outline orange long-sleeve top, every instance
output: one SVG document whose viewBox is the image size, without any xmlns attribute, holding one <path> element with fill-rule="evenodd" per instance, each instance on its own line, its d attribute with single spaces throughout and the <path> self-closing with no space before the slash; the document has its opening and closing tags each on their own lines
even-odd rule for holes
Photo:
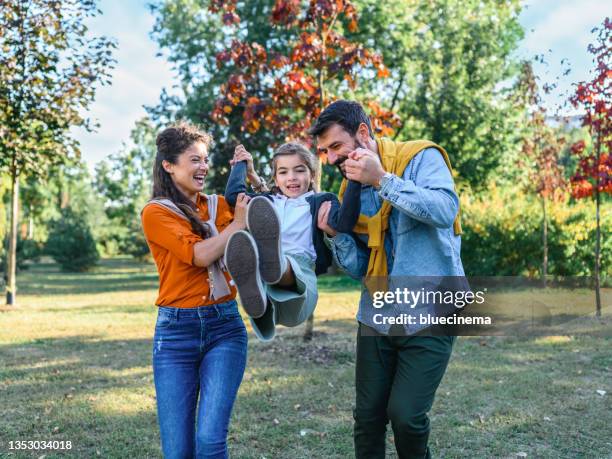
<svg viewBox="0 0 612 459">
<path fill-rule="evenodd" d="M 188 308 L 217 304 L 233 299 L 236 295 L 236 288 L 229 283 L 231 278 L 227 272 L 225 276 L 230 286 L 231 294 L 211 302 L 209 295 L 208 271 L 206 267 L 195 266 L 193 262 L 194 250 L 194 245 L 203 240 L 200 236 L 194 233 L 189 222 L 179 217 L 169 210 L 159 205 L 147 205 L 142 213 L 142 223 L 145 236 L 159 273 L 159 293 L 155 304 L 159 306 L 166 306 Z M 217 213 L 215 221 L 219 233 L 233 220 L 233 213 L 223 196 L 218 196 Z M 206 197 L 199 194 L 196 204 L 198 208 L 200 218 L 206 222 L 209 218 Z"/>
</svg>

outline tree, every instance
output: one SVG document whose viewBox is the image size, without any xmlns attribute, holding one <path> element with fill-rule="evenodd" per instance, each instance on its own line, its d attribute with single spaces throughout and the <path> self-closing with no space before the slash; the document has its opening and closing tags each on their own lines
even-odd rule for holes
<svg viewBox="0 0 612 459">
<path fill-rule="evenodd" d="M 543 248 L 542 269 L 541 273 L 543 285 L 546 286 L 546 278 L 548 271 L 548 226 L 547 201 L 562 198 L 566 186 L 563 168 L 560 163 L 560 155 L 566 140 L 546 123 L 547 111 L 543 104 L 532 66 L 530 62 L 524 62 L 521 77 L 518 85 L 526 98 L 526 105 L 529 111 L 526 122 L 527 130 L 522 146 L 523 158 L 521 162 L 530 162 L 527 188 L 539 196 L 542 207 L 542 244 Z M 545 86 L 545 92 L 552 86 Z"/>
<path fill-rule="evenodd" d="M 389 78 L 382 80 L 372 78 L 361 82 L 362 90 L 377 93 L 388 108 L 398 114 L 402 121 L 401 128 L 396 131 L 396 137 L 406 139 L 427 138 L 442 145 L 449 153 L 459 180 L 466 182 L 474 189 L 482 189 L 504 159 L 514 160 L 519 154 L 520 138 L 516 129 L 525 107 L 513 107 L 511 98 L 513 82 L 518 75 L 519 67 L 513 55 L 524 33 L 518 19 L 521 7 L 519 0 L 468 0 L 464 1 L 448 0 L 354 0 L 361 14 L 359 29 L 347 36 L 363 43 L 380 52 L 390 72 Z"/>
<path fill-rule="evenodd" d="M 95 0 L 0 0 L 0 118 L 0 167 L 7 169 L 11 179 L 11 197 L 10 240 L 7 294 L 7 304 L 11 305 L 16 303 L 16 281 L 15 277 L 19 182 L 19 177 L 45 173 L 51 165 L 63 163 L 79 155 L 78 144 L 69 130 L 78 125 L 90 130 L 95 126 L 81 114 L 94 101 L 96 84 L 108 84 L 113 62 L 112 51 L 115 43 L 104 37 L 90 37 L 84 20 L 98 14 Z"/>
<path fill-rule="evenodd" d="M 601 298 L 600 287 L 601 251 L 600 208 L 603 194 L 612 194 L 612 33 L 612 22 L 611 18 L 606 18 L 601 27 L 594 29 L 597 34 L 596 42 L 588 46 L 589 53 L 593 54 L 595 66 L 592 80 L 578 83 L 574 95 L 569 99 L 576 108 L 580 107 L 585 113 L 582 119 L 583 126 L 587 128 L 593 143 L 592 148 L 587 148 L 585 141 L 578 141 L 572 145 L 572 152 L 578 159 L 577 169 L 571 179 L 572 194 L 577 199 L 594 197 L 596 209 L 596 232 L 594 274 L 596 298 L 596 315 L 601 318 Z"/>
<path fill-rule="evenodd" d="M 183 99 L 179 96 L 169 97 L 164 93 L 159 107 L 149 110 L 155 119 L 184 117 L 203 124 L 211 131 L 218 144 L 213 151 L 214 168 L 208 180 L 212 190 L 224 190 L 228 162 L 238 141 L 245 143 L 254 154 L 256 162 L 263 163 L 268 159 L 273 147 L 289 138 L 305 138 L 305 131 L 324 104 L 331 100 L 324 95 L 355 94 L 357 77 L 378 72 L 386 73 L 380 57 L 363 46 L 348 41 L 343 35 L 346 31 L 357 26 L 357 13 L 350 1 L 312 1 L 304 3 L 277 0 L 234 2 L 191 0 L 171 0 L 152 6 L 158 17 L 153 33 L 162 47 L 170 49 L 169 58 L 175 64 L 182 81 Z M 378 132 L 390 133 L 389 127 L 397 125 L 400 120 L 372 101 L 370 108 Z M 371 94 L 363 94 L 362 100 L 371 102 Z M 326 187 L 334 185 L 330 179 Z"/>
<path fill-rule="evenodd" d="M 215 104 L 213 119 L 224 124 L 230 123 L 227 115 L 236 109 L 240 110 L 242 117 L 242 130 L 255 133 L 262 129 L 271 131 L 280 142 L 290 138 L 308 141 L 307 129 L 331 98 L 328 93 L 337 94 L 342 90 L 355 89 L 360 75 L 369 68 L 375 71 L 378 77 L 386 77 L 388 72 L 379 55 L 366 48 L 362 44 L 350 41 L 343 34 L 344 30 L 356 30 L 358 26 L 357 11 L 349 0 L 311 0 L 305 9 L 298 1 L 277 0 L 269 20 L 277 26 L 292 31 L 292 40 L 288 49 L 269 53 L 260 43 L 234 40 L 232 47 L 217 54 L 219 68 L 227 64 L 234 69 L 227 82 L 220 87 L 220 95 Z M 373 100 L 368 103 L 377 116 L 374 125 L 379 134 L 392 134 L 396 117 L 385 111 Z M 237 25 L 241 19 L 232 11 L 236 8 L 231 2 L 213 2 L 211 9 L 224 8 L 226 25 Z"/>
</svg>

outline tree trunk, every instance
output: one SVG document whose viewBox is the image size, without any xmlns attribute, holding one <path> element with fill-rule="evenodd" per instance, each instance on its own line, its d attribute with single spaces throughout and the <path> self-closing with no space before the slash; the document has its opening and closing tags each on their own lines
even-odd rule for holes
<svg viewBox="0 0 612 459">
<path fill-rule="evenodd" d="M 27 238 L 31 241 L 34 237 L 34 226 L 33 209 L 33 205 L 29 205 L 29 218 L 28 223 Z"/>
<path fill-rule="evenodd" d="M 14 157 L 11 169 L 11 207 L 9 231 L 9 247 L 7 257 L 7 284 L 6 305 L 16 305 L 16 275 L 17 257 L 16 259 L 17 243 L 18 201 L 19 195 L 19 177 Z"/>
<path fill-rule="evenodd" d="M 596 215 L 596 237 L 595 260 L 595 270 L 594 268 L 595 282 L 596 308 L 596 317 L 601 318 L 601 306 L 600 283 L 601 246 L 600 214 L 600 195 L 599 188 L 600 182 L 599 177 L 601 176 L 597 172 L 595 187 Z M 596 164 L 599 168 L 601 153 L 601 137 L 599 134 L 597 137 Z"/>
<path fill-rule="evenodd" d="M 548 268 L 548 242 L 547 238 L 548 234 L 547 214 L 547 205 L 545 196 L 541 196 L 542 201 L 543 219 L 543 253 L 542 276 L 542 283 L 544 288 L 546 288 L 547 282 L 546 280 Z"/>
</svg>

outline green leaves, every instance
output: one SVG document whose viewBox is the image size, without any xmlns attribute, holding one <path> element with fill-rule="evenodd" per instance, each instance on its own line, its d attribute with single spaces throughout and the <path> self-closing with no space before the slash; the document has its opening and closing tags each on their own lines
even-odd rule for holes
<svg viewBox="0 0 612 459">
<path fill-rule="evenodd" d="M 10 168 L 13 173 L 44 174 L 50 165 L 64 163 L 72 157 L 78 156 L 78 145 L 69 132 L 71 127 L 81 126 L 91 130 L 91 125 L 81 113 L 94 101 L 96 84 L 110 84 L 110 72 L 113 67 L 112 49 L 116 46 L 113 41 L 105 37 L 91 37 L 82 21 L 96 14 L 95 1 L 6 0 L 2 4 L 0 15 L 0 49 L 2 49 L 0 71 L 0 124 L 3 128 L 0 137 L 0 167 Z"/>
</svg>

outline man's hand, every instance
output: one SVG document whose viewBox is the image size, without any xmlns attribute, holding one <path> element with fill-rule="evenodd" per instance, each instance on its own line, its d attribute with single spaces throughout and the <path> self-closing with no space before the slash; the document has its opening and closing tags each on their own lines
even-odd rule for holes
<svg viewBox="0 0 612 459">
<path fill-rule="evenodd" d="M 319 229 L 323 231 L 327 234 L 332 237 L 336 236 L 337 232 L 332 228 L 328 224 L 328 220 L 329 214 L 331 207 L 331 201 L 324 201 L 320 206 L 317 217 L 317 225 Z"/>
<path fill-rule="evenodd" d="M 369 150 L 361 148 L 359 148 L 348 154 L 348 158 L 345 162 L 345 173 L 347 178 L 361 183 L 367 185 L 378 187 L 381 179 L 385 173 L 379 158 L 375 153 Z"/>
</svg>

